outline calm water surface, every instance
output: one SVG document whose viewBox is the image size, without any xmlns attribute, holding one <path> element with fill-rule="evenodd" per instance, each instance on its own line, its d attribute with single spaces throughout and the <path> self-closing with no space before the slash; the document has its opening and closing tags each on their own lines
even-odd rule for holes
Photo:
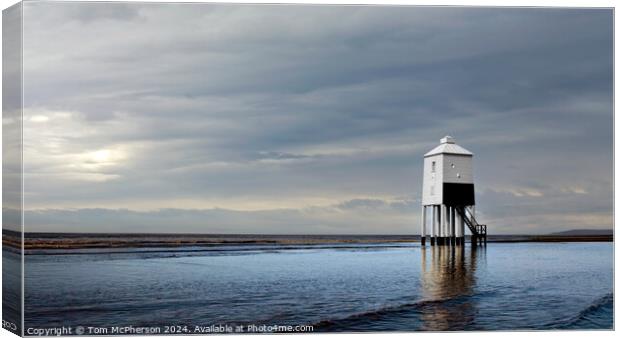
<svg viewBox="0 0 620 338">
<path fill-rule="evenodd" d="M 242 324 L 314 325 L 317 331 L 577 329 L 611 329 L 613 325 L 613 243 L 489 243 L 486 248 L 472 249 L 468 246 L 463 250 L 446 247 L 423 248 L 416 244 L 380 245 L 350 244 L 328 248 L 290 247 L 283 251 L 280 247 L 229 247 L 225 250 L 209 251 L 189 247 L 182 250 L 130 250 L 113 253 L 107 252 L 55 255 L 43 252 L 26 256 L 26 327 L 81 326 L 138 326 Z"/>
</svg>

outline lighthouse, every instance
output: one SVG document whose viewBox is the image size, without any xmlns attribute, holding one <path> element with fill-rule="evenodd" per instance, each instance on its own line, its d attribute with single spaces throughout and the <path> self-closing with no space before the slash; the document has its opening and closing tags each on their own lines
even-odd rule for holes
<svg viewBox="0 0 620 338">
<path fill-rule="evenodd" d="M 424 159 L 421 228 L 421 242 L 424 247 L 426 240 L 426 236 L 430 234 L 430 245 L 465 245 L 465 226 L 467 226 L 471 234 L 472 244 L 486 243 L 486 225 L 478 224 L 475 218 L 475 201 L 473 171 L 473 153 L 455 143 L 454 137 L 446 136 L 440 140 L 440 144 L 425 154 Z"/>
</svg>

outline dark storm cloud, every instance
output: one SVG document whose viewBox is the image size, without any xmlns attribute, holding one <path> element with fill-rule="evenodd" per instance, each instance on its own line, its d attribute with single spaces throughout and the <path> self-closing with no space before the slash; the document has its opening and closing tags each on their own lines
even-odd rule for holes
<svg viewBox="0 0 620 338">
<path fill-rule="evenodd" d="M 611 227 L 612 109 L 612 11 L 601 9 L 550 9 L 387 7 L 170 4 L 100 4 L 28 3 L 26 9 L 24 47 L 27 124 L 25 132 L 33 135 L 26 156 L 27 201 L 33 209 L 127 208 L 141 210 L 196 208 L 251 212 L 246 204 L 265 202 L 259 207 L 275 214 L 285 211 L 281 223 L 302 224 L 308 233 L 354 231 L 351 206 L 375 210 L 377 226 L 384 232 L 416 232 L 419 211 L 413 206 L 421 188 L 421 157 L 446 133 L 474 152 L 479 211 L 503 232 L 522 233 L 517 217 L 529 215 L 527 232 L 544 232 L 566 228 L 555 215 L 575 215 L 570 226 Z M 314 207 L 337 209 L 349 218 L 335 212 L 317 222 L 309 211 Z M 260 226 L 288 233 L 288 227 L 269 225 L 270 216 Z M 406 196 L 403 208 L 397 208 L 398 198 Z M 215 216 L 196 216 L 196 223 Z M 207 225 L 204 232 L 219 230 Z"/>
</svg>

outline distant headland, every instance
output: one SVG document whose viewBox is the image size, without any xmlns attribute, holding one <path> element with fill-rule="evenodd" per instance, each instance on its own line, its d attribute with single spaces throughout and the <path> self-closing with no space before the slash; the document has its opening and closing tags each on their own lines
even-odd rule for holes
<svg viewBox="0 0 620 338">
<path fill-rule="evenodd" d="M 613 229 L 574 229 L 572 230 L 564 231 L 551 233 L 548 235 L 555 236 L 613 236 Z"/>
</svg>

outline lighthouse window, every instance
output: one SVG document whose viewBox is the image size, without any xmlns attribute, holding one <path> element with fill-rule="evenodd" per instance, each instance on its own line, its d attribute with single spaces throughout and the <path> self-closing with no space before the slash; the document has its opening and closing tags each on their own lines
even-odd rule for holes
<svg viewBox="0 0 620 338">
<path fill-rule="evenodd" d="M 451 167 L 451 168 L 455 168 L 455 166 L 452 162 Z"/>
<path fill-rule="evenodd" d="M 434 185 L 431 185 L 430 190 L 430 195 L 434 195 Z"/>
<path fill-rule="evenodd" d="M 434 160 L 432 163 L 432 168 L 431 172 L 434 173 L 436 170 L 436 163 Z"/>
<path fill-rule="evenodd" d="M 461 178 L 461 174 L 459 173 L 456 174 L 457 178 Z"/>
</svg>

